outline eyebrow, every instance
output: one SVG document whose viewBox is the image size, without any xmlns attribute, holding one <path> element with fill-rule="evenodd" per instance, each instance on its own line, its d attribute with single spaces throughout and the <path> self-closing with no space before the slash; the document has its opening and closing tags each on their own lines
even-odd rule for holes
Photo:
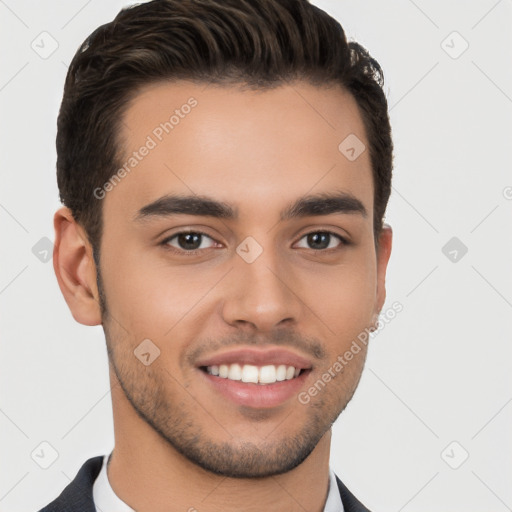
<svg viewBox="0 0 512 512">
<path fill-rule="evenodd" d="M 239 210 L 233 205 L 205 196 L 195 195 L 191 196 L 168 194 L 145 206 L 138 211 L 135 217 L 136 222 L 152 218 L 165 217 L 175 215 L 185 215 L 204 216 L 222 219 L 237 219 Z M 300 197 L 281 211 L 280 221 L 311 216 L 318 216 L 336 214 L 358 214 L 366 218 L 367 210 L 361 201 L 351 194 L 344 192 L 337 192 L 333 193 L 322 193 Z"/>
</svg>

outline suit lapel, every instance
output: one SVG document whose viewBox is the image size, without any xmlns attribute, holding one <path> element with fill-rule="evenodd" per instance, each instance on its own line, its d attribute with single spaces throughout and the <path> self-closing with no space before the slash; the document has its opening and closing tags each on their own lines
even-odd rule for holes
<svg viewBox="0 0 512 512">
<path fill-rule="evenodd" d="M 38 512 L 97 512 L 93 500 L 93 485 L 101 469 L 103 461 L 103 456 L 99 456 L 89 459 L 84 463 L 75 477 L 55 500 Z"/>
<path fill-rule="evenodd" d="M 336 479 L 344 509 L 344 512 L 370 512 L 362 503 L 358 501 L 355 497 L 341 481 L 336 475 Z"/>
</svg>

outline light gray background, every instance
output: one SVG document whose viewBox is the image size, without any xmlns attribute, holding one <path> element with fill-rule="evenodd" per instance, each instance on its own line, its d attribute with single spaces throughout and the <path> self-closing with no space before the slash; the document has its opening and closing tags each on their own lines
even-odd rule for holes
<svg viewBox="0 0 512 512">
<path fill-rule="evenodd" d="M 394 248 L 389 268 L 387 307 L 398 300 L 404 308 L 372 341 L 365 372 L 354 398 L 334 427 L 331 464 L 348 486 L 369 508 L 378 511 L 512 511 L 512 409 L 510 321 L 512 310 L 512 183 L 511 160 L 512 132 L 512 4 L 511 0 L 453 1 L 316 0 L 316 4 L 340 20 L 349 36 L 365 45 L 384 68 L 395 144 L 395 178 L 386 221 L 394 227 Z M 109 452 L 114 444 L 106 353 L 102 329 L 81 326 L 73 320 L 57 286 L 51 262 L 43 263 L 31 250 L 44 236 L 53 241 L 52 215 L 59 205 L 55 176 L 55 125 L 67 66 L 81 41 L 97 26 L 111 20 L 126 1 L 77 0 L 40 2 L 0 0 L 1 189 L 0 194 L 1 257 L 0 292 L 1 323 L 0 396 L 0 511 L 11 512 L 34 510 L 54 499 L 88 457 Z M 42 469 L 30 455 L 46 440 L 59 454 L 49 469 Z M 454 236 L 469 249 L 446 257 L 441 248 Z M 55 52 L 44 60 L 31 48 L 32 41 L 49 51 L 52 43 L 45 31 L 59 44 Z M 469 49 L 456 58 L 466 43 Z"/>
</svg>

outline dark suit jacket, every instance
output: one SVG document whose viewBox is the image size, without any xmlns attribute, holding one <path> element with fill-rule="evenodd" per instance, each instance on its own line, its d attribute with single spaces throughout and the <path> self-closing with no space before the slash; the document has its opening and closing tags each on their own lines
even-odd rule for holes
<svg viewBox="0 0 512 512">
<path fill-rule="evenodd" d="M 88 459 L 80 469 L 76 476 L 55 500 L 38 512 L 96 512 L 93 500 L 93 484 L 101 469 L 103 461 L 103 456 L 99 456 Z M 351 493 L 337 477 L 337 482 L 345 512 L 369 512 Z"/>
</svg>

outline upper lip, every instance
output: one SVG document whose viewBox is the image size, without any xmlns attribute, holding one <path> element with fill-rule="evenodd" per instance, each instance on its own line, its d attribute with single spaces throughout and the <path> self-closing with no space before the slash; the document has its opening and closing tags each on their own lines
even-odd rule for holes
<svg viewBox="0 0 512 512">
<path fill-rule="evenodd" d="M 312 364 L 307 359 L 289 350 L 281 348 L 273 348 L 257 349 L 252 347 L 250 348 L 240 348 L 231 350 L 200 359 L 197 363 L 197 367 L 217 366 L 223 364 L 228 364 L 238 363 L 242 365 L 246 364 L 255 366 L 276 365 L 283 365 L 292 366 L 299 369 L 312 369 Z"/>
</svg>

